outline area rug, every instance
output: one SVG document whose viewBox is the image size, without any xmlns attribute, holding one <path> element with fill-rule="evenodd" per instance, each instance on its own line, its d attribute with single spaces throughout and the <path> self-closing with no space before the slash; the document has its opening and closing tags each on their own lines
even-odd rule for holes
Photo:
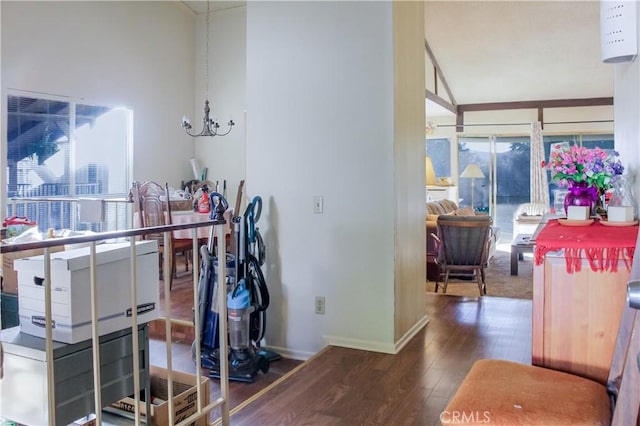
<svg viewBox="0 0 640 426">
<path fill-rule="evenodd" d="M 533 275 L 533 258 L 531 253 L 525 253 L 523 260 L 520 260 L 518 266 L 518 276 L 510 276 L 510 245 L 499 246 L 486 271 L 486 280 L 485 278 L 487 292 L 486 296 L 523 299 L 532 299 Z M 474 297 L 479 297 L 479 292 L 477 284 L 475 280 L 470 280 L 450 279 L 447 289 L 447 295 Z M 429 280 L 426 284 L 426 288 L 428 292 L 434 292 L 435 286 L 435 282 Z M 437 294 L 443 294 L 440 288 Z"/>
</svg>

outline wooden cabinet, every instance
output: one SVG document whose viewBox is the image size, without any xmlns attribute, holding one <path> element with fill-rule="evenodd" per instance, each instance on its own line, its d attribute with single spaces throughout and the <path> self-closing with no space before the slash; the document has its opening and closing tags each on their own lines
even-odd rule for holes
<svg viewBox="0 0 640 426">
<path fill-rule="evenodd" d="M 593 271 L 585 258 L 580 259 L 581 269 L 568 274 L 563 251 L 547 253 L 542 263 L 534 266 L 532 345 L 532 364 L 573 373 L 605 384 L 607 379 L 620 321 L 626 298 L 626 283 L 631 275 L 623 261 L 619 260 L 617 271 Z"/>
</svg>

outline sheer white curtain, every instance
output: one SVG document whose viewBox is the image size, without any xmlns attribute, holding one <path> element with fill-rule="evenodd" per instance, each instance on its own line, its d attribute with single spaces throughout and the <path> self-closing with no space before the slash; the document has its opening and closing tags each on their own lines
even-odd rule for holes
<svg viewBox="0 0 640 426">
<path fill-rule="evenodd" d="M 546 160 L 544 156 L 544 150 L 541 122 L 532 122 L 531 125 L 530 148 L 531 152 L 530 181 L 530 199 L 531 203 L 538 203 L 550 206 L 550 201 L 547 172 L 546 168 L 541 167 L 542 162 Z"/>
</svg>

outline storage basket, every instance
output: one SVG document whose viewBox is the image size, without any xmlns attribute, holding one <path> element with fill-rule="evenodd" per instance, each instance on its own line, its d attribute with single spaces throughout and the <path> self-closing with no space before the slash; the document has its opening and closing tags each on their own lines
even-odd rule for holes
<svg viewBox="0 0 640 426">
<path fill-rule="evenodd" d="M 193 201 L 189 199 L 185 200 L 170 200 L 170 204 L 172 212 L 173 211 L 178 211 L 193 210 Z"/>
</svg>

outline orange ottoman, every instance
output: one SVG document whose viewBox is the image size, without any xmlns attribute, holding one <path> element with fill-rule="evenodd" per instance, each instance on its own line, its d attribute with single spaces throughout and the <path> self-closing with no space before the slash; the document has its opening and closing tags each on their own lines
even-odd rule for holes
<svg viewBox="0 0 640 426">
<path fill-rule="evenodd" d="M 594 381 L 563 372 L 501 360 L 485 359 L 476 362 L 440 417 L 442 424 L 530 425 L 611 425 L 611 404 L 605 387 Z"/>
</svg>

